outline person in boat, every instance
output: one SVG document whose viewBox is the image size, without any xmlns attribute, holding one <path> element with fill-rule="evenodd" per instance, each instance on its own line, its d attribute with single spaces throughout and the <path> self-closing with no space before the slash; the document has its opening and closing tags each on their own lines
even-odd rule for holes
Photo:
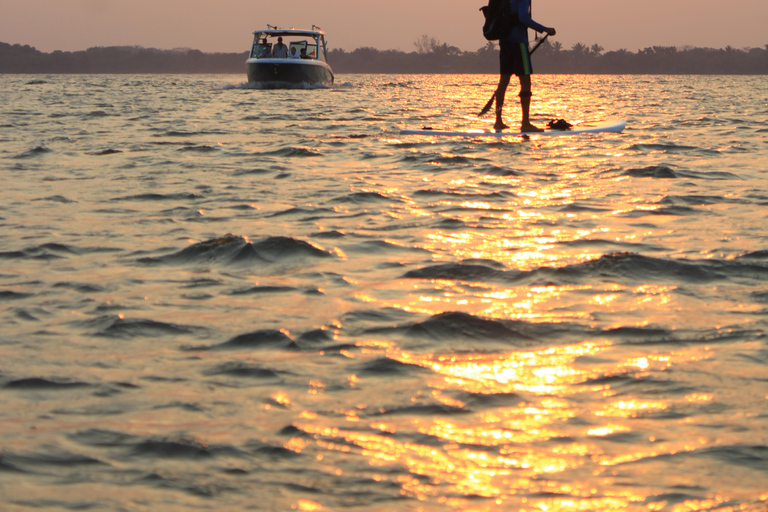
<svg viewBox="0 0 768 512">
<path fill-rule="evenodd" d="M 307 54 L 306 49 L 307 48 L 302 48 L 300 51 L 300 58 L 303 59 L 311 59 L 311 57 Z"/>
<path fill-rule="evenodd" d="M 282 37 L 278 37 L 278 42 L 274 46 L 272 50 L 272 56 L 275 58 L 288 58 L 288 48 L 283 42 Z"/>
<path fill-rule="evenodd" d="M 300 57 L 300 56 L 297 52 L 295 45 L 294 47 L 291 47 L 290 52 L 289 58 L 294 59 L 299 59 Z"/>
<path fill-rule="evenodd" d="M 528 40 L 528 28 L 553 36 L 557 33 L 554 28 L 546 27 L 534 21 L 531 17 L 530 0 L 509 0 L 509 11 L 515 20 L 509 34 L 499 41 L 500 49 L 500 80 L 496 92 L 496 120 L 494 127 L 498 132 L 509 127 L 503 122 L 502 115 L 506 90 L 513 74 L 519 77 L 521 89 L 519 94 L 522 112 L 521 132 L 539 132 L 543 130 L 531 124 L 529 116 L 531 97 L 531 80 L 532 70 Z"/>
<path fill-rule="evenodd" d="M 269 47 L 265 45 L 258 57 L 258 58 L 262 59 L 263 58 L 268 58 L 272 56 L 272 54 Z"/>
</svg>

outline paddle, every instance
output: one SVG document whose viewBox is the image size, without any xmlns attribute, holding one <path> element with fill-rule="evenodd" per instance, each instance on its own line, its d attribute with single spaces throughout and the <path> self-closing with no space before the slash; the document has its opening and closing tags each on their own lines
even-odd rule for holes
<svg viewBox="0 0 768 512">
<path fill-rule="evenodd" d="M 534 41 L 535 43 L 534 47 L 531 49 L 530 54 L 533 54 L 545 41 L 549 36 L 549 34 L 548 33 L 544 33 L 544 35 Z"/>
<path fill-rule="evenodd" d="M 494 91 L 493 95 L 487 103 L 483 108 L 478 115 L 478 117 L 481 117 L 487 113 L 491 108 L 496 98 L 496 92 Z M 530 50 L 529 55 L 532 55 L 545 41 L 549 37 L 549 33 L 545 33 L 542 37 L 536 39 L 534 47 Z"/>
</svg>

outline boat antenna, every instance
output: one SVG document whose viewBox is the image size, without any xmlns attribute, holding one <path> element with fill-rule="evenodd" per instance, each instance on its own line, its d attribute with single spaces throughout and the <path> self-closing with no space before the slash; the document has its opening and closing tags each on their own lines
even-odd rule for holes
<svg viewBox="0 0 768 512">
<path fill-rule="evenodd" d="M 274 25 L 267 24 L 268 29 L 275 29 L 279 28 L 276 26 L 272 26 Z"/>
<path fill-rule="evenodd" d="M 313 24 L 312 26 L 312 30 L 323 30 L 320 27 Z"/>
</svg>

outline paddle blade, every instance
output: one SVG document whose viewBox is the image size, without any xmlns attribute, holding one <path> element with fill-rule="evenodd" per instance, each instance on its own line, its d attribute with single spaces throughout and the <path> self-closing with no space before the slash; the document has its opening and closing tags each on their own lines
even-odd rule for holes
<svg viewBox="0 0 768 512">
<path fill-rule="evenodd" d="M 496 98 L 496 94 L 494 91 L 494 93 L 490 99 L 480 112 L 479 111 L 478 117 L 481 117 L 487 113 L 491 108 Z"/>
</svg>

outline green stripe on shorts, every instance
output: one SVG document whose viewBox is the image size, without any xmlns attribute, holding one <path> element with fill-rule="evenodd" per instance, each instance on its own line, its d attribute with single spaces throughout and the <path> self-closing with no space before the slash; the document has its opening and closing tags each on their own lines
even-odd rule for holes
<svg viewBox="0 0 768 512">
<path fill-rule="evenodd" d="M 522 58 L 524 73 L 526 75 L 531 75 L 531 69 L 528 50 L 527 49 L 527 44 L 523 43 L 520 43 L 521 56 Z"/>
</svg>

